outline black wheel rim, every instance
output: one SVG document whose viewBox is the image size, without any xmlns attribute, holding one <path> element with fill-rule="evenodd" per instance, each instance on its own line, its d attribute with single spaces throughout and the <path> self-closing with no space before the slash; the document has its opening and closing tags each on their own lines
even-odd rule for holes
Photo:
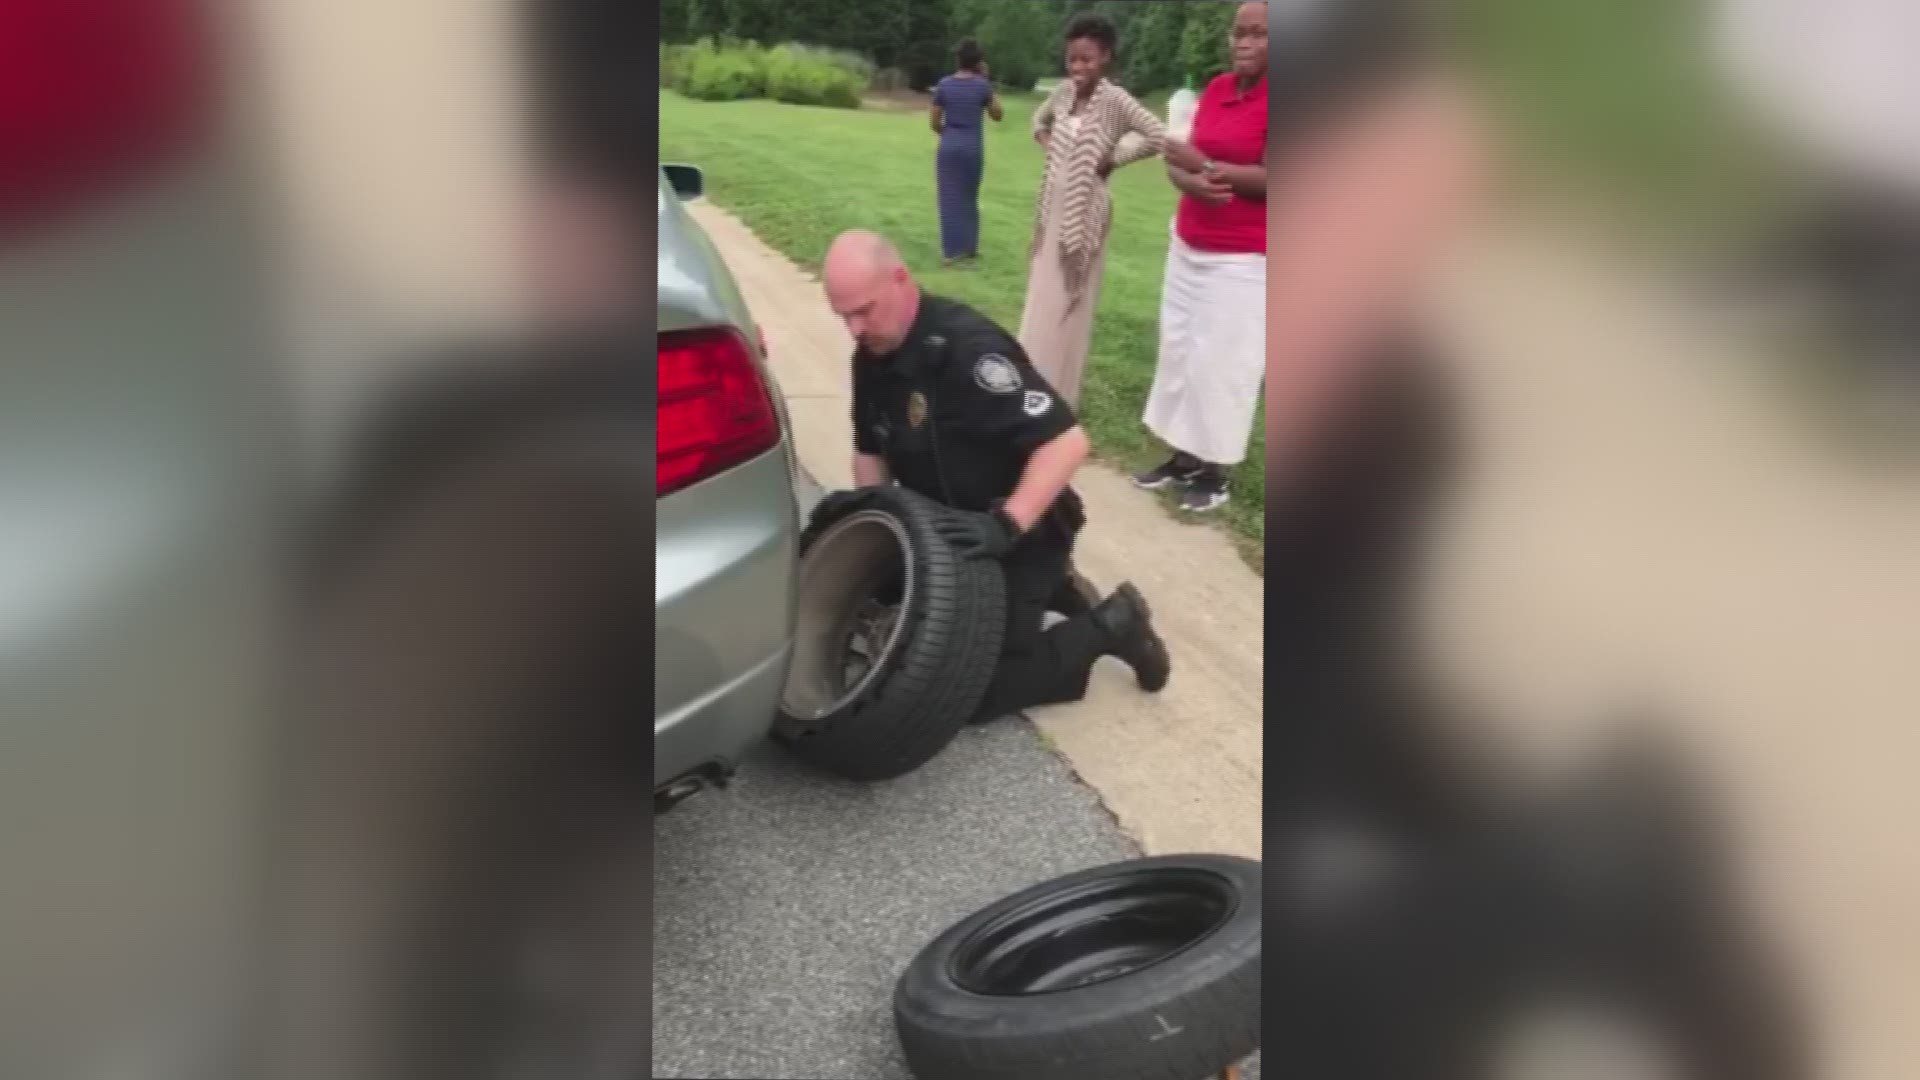
<svg viewBox="0 0 1920 1080">
<path fill-rule="evenodd" d="M 1117 872 L 1059 891 L 1045 893 L 1015 906 L 972 930 L 958 945 L 950 963 L 950 976 L 961 989 L 983 996 L 1034 996 L 1088 987 L 1153 967 L 1177 956 L 1224 925 L 1240 904 L 1233 882 L 1220 874 L 1195 868 L 1154 868 Z"/>
</svg>

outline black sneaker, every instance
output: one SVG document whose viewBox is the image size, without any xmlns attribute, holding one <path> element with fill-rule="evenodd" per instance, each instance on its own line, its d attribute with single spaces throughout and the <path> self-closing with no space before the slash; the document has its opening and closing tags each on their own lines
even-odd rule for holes
<svg viewBox="0 0 1920 1080">
<path fill-rule="evenodd" d="M 1156 490 L 1174 483 L 1185 482 L 1204 467 L 1186 454 L 1176 454 L 1164 463 L 1150 470 L 1135 474 L 1131 479 L 1135 486 L 1147 490 Z"/>
<path fill-rule="evenodd" d="M 1196 473 L 1187 479 L 1186 488 L 1179 501 L 1180 510 L 1196 513 L 1210 512 L 1226 504 L 1229 500 L 1229 480 L 1226 472 L 1207 469 Z"/>
<path fill-rule="evenodd" d="M 1139 686 L 1148 693 L 1156 693 L 1164 688 L 1170 678 L 1170 656 L 1164 642 L 1152 628 L 1150 608 L 1137 588 L 1130 583 L 1123 583 L 1112 594 L 1093 609 L 1091 617 L 1108 638 L 1107 654 L 1123 660 L 1134 670 Z"/>
</svg>

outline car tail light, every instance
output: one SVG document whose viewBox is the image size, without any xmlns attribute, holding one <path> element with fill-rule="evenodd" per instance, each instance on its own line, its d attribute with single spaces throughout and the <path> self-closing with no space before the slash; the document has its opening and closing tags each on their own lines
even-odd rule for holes
<svg viewBox="0 0 1920 1080">
<path fill-rule="evenodd" d="M 656 486 L 660 498 L 724 471 L 776 447 L 780 438 L 779 424 L 769 392 L 744 338 L 732 329 L 716 329 L 660 335 L 658 351 L 658 424 Z"/>
<path fill-rule="evenodd" d="M 0 231 L 30 226 L 131 182 L 205 135 L 209 99 L 209 40 L 201 0 L 0 0 Z"/>
</svg>

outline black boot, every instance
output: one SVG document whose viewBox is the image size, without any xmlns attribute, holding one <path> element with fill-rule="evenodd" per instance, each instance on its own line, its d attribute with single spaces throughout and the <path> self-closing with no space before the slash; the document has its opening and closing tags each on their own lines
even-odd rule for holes
<svg viewBox="0 0 1920 1080">
<path fill-rule="evenodd" d="M 1152 628 L 1150 609 L 1137 588 L 1130 583 L 1123 583 L 1111 595 L 1092 610 L 1091 617 L 1107 637 L 1106 654 L 1117 657 L 1132 667 L 1141 689 L 1155 694 L 1164 688 L 1170 676 L 1170 657 L 1164 642 Z"/>
<path fill-rule="evenodd" d="M 1091 582 L 1074 569 L 1070 568 L 1049 602 L 1048 610 L 1067 618 L 1072 618 L 1089 613 L 1100 601 L 1099 593 Z"/>
</svg>

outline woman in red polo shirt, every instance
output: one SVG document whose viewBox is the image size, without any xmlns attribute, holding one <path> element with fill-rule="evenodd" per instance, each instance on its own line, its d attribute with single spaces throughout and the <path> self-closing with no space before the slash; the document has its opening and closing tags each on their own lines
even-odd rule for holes
<svg viewBox="0 0 1920 1080">
<path fill-rule="evenodd" d="M 1266 3 L 1241 4 L 1231 31 L 1232 67 L 1204 88 L 1189 141 L 1167 140 L 1165 154 L 1170 181 L 1182 192 L 1164 276 L 1159 361 L 1143 419 L 1150 430 L 1174 451 L 1166 463 L 1133 478 L 1144 489 L 1183 483 L 1182 508 L 1194 512 L 1212 511 L 1228 501 L 1228 473 L 1245 455 L 1265 370 L 1266 148 L 1268 129 L 1268 36 Z"/>
</svg>

